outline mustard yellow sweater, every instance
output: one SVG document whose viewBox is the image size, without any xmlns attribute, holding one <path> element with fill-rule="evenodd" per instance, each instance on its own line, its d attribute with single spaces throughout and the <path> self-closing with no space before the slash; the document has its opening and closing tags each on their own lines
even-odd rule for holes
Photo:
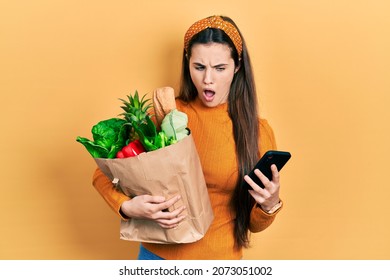
<svg viewBox="0 0 390 280">
<path fill-rule="evenodd" d="M 188 106 L 177 100 L 177 108 L 188 115 L 189 122 L 188 126 L 191 130 L 200 158 L 211 202 L 215 217 L 206 235 L 199 241 L 187 244 L 163 244 L 143 243 L 144 247 L 165 259 L 197 259 L 201 260 L 208 259 L 242 259 L 242 249 L 235 249 L 233 233 L 235 214 L 229 205 L 237 177 L 238 168 L 237 166 L 231 120 L 228 115 L 226 103 L 213 108 L 206 107 L 197 99 Z M 121 204 L 129 198 L 115 190 L 111 182 L 98 168 L 93 175 L 93 184 L 113 210 L 119 214 Z M 269 215 L 256 206 L 251 211 L 250 232 L 259 232 L 267 228 L 274 220 L 276 213 Z M 260 126 L 260 155 L 264 154 L 267 150 L 276 149 L 275 141 L 273 132 L 267 121 L 259 118 Z"/>
</svg>

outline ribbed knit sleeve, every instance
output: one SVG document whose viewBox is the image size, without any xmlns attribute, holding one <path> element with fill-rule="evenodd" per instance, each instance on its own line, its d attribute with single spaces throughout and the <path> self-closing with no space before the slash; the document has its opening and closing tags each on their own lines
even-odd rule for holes
<svg viewBox="0 0 390 280">
<path fill-rule="evenodd" d="M 117 213 L 122 219 L 127 219 L 120 214 L 120 208 L 123 202 L 130 199 L 130 198 L 116 189 L 108 177 L 98 168 L 94 171 L 92 183 L 95 188 L 107 203 L 113 211 Z"/>
<path fill-rule="evenodd" d="M 271 225 L 275 218 L 277 214 L 280 210 L 272 214 L 268 214 L 263 211 L 256 203 L 252 210 L 250 218 L 250 223 L 249 230 L 252 232 L 258 232 L 262 231 Z M 265 119 L 260 119 L 260 141 L 259 143 L 260 147 L 260 151 L 261 157 L 267 150 L 276 150 L 277 148 L 274 133 L 270 125 Z"/>
<path fill-rule="evenodd" d="M 266 151 L 271 150 L 276 150 L 277 148 L 276 142 L 273 130 L 266 119 L 260 119 L 259 122 L 260 135 L 259 144 L 261 157 Z"/>
</svg>

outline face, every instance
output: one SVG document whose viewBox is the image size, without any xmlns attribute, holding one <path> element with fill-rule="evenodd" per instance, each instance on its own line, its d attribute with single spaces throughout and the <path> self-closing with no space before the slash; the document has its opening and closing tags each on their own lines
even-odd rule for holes
<svg viewBox="0 0 390 280">
<path fill-rule="evenodd" d="M 192 46 L 191 55 L 189 62 L 189 67 L 191 78 L 197 90 L 198 97 L 206 107 L 214 107 L 227 102 L 231 84 L 236 70 L 233 58 L 231 56 L 231 50 L 227 45 L 218 43 L 213 43 L 209 44 L 196 44 Z"/>
</svg>

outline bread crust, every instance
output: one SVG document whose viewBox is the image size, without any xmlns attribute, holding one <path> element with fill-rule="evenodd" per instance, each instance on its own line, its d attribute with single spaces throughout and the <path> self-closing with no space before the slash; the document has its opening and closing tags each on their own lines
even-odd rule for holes
<svg viewBox="0 0 390 280">
<path fill-rule="evenodd" d="M 154 108 L 157 125 L 160 126 L 162 121 L 166 115 L 174 109 L 176 109 L 176 106 L 174 89 L 170 87 L 162 87 L 155 89 L 153 93 L 153 106 Z"/>
</svg>

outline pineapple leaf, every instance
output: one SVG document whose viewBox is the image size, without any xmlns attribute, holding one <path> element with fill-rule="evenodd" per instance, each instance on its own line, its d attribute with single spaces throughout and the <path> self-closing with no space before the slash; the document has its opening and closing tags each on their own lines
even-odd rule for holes
<svg viewBox="0 0 390 280">
<path fill-rule="evenodd" d="M 143 139 L 147 139 L 150 143 L 152 143 L 157 134 L 157 130 L 155 124 L 151 121 L 151 117 L 149 114 L 150 108 L 154 107 L 153 106 L 151 98 L 147 98 L 147 95 L 144 95 L 140 98 L 139 92 L 136 90 L 133 95 L 127 95 L 127 100 L 123 99 L 119 99 L 123 103 L 121 107 L 123 111 L 120 115 L 124 117 L 125 121 L 132 127 L 130 134 L 129 139 L 140 138 L 141 142 L 143 142 Z"/>
</svg>

